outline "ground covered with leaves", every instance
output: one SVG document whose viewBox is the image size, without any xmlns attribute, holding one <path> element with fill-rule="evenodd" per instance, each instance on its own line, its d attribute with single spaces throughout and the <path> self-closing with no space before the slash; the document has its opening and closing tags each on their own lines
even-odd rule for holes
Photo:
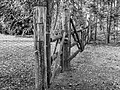
<svg viewBox="0 0 120 90">
<path fill-rule="evenodd" d="M 33 89 L 35 84 L 34 81 L 35 83 L 34 66 L 34 46 L 33 48 L 34 43 L 31 41 L 34 41 L 30 38 L 24 38 L 9 36 L 0 35 L 0 90 L 33 90 L 32 87 Z"/>
<path fill-rule="evenodd" d="M 52 85 L 51 86 L 50 90 L 120 90 L 120 48 L 119 46 L 97 45 L 87 45 L 84 51 L 84 52 L 78 54 L 71 62 L 71 68 L 70 70 L 60 74 L 56 77 Z M 31 38 L 27 38 L 8 36 L 0 35 L 0 90 L 35 90 L 35 84 L 34 65 L 35 60 L 34 57 L 34 46 L 33 39 Z"/>
<path fill-rule="evenodd" d="M 54 82 L 53 87 L 56 87 L 51 89 L 52 90 L 120 90 L 120 47 L 118 46 L 98 45 L 92 46 L 94 45 L 87 45 L 84 51 L 84 52 L 78 54 L 71 62 L 71 70 L 61 74 L 56 78 Z"/>
</svg>

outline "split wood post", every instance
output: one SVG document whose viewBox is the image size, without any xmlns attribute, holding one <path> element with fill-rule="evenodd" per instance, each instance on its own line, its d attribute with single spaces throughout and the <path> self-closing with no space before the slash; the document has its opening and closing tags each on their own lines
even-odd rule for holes
<svg viewBox="0 0 120 90">
<path fill-rule="evenodd" d="M 50 12 L 51 12 L 49 8 L 50 6 L 51 0 L 46 0 L 46 10 L 47 8 L 46 17 L 46 52 L 47 66 L 47 84 L 49 89 L 50 87 L 50 79 L 52 74 L 51 73 L 51 46 L 50 41 L 51 43 L 50 38 L 50 27 L 51 23 L 50 20 L 51 22 Z"/>
<path fill-rule="evenodd" d="M 69 44 L 68 46 L 69 43 L 67 39 L 65 39 L 63 46 L 63 59 L 64 63 L 63 67 L 63 71 L 65 71 L 69 69 L 69 63 L 68 59 L 69 55 Z"/>
<path fill-rule="evenodd" d="M 65 12 L 65 29 L 64 27 L 66 34 L 67 32 L 67 36 L 65 40 L 64 39 L 63 50 L 63 71 L 64 71 L 68 70 L 70 66 L 70 61 L 69 63 L 68 58 L 70 55 L 71 50 L 70 52 L 71 48 L 70 50 L 71 46 L 71 29 L 70 25 L 71 27 L 70 20 L 70 14 L 69 9 L 66 9 Z"/>
<path fill-rule="evenodd" d="M 35 25 L 34 23 L 35 32 L 34 30 L 35 34 L 34 36 L 35 38 L 35 47 L 36 53 L 35 52 L 36 59 L 36 61 L 35 68 L 36 66 L 35 70 L 36 68 L 35 77 L 36 77 L 35 80 L 35 86 L 36 90 L 45 90 L 47 87 L 47 68 L 46 53 L 46 7 L 42 6 L 37 6 L 36 8 L 35 6 L 34 21 Z"/>
<path fill-rule="evenodd" d="M 63 40 L 62 53 L 60 56 L 61 62 L 60 61 L 61 68 L 61 72 L 64 72 L 64 55 L 63 51 L 64 47 L 64 42 Z M 62 16 L 62 28 L 64 32 L 65 30 L 65 11 L 63 11 Z"/>
<path fill-rule="evenodd" d="M 61 73 L 63 73 L 64 72 L 64 57 L 63 57 L 63 50 L 64 48 L 62 48 L 62 54 L 60 55 L 60 59 L 61 59 L 60 66 L 61 66 Z M 64 44 L 63 44 L 64 45 Z M 64 47 L 64 46 L 63 47 Z"/>
<path fill-rule="evenodd" d="M 37 32 L 36 19 L 35 14 L 35 10 L 34 12 L 33 22 L 34 26 L 34 42 L 35 56 L 35 61 L 36 59 L 35 64 L 35 86 L 36 90 L 39 88 L 39 59 L 38 46 L 38 38 L 37 40 L 38 37 Z"/>
</svg>

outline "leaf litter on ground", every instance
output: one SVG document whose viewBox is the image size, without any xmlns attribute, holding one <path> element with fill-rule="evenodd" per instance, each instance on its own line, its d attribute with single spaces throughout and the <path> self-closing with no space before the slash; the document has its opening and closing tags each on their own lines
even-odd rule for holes
<svg viewBox="0 0 120 90">
<path fill-rule="evenodd" d="M 120 90 L 120 48 L 118 47 L 103 45 L 97 45 L 91 46 L 93 45 L 87 45 L 87 46 L 83 52 L 78 54 L 71 62 L 71 68 L 70 70 L 63 73 L 60 73 L 55 79 L 51 86 L 50 90 Z M 22 38 L 18 39 L 12 37 L 7 36 L 6 38 L 5 36 L 5 40 L 0 42 L 0 90 L 33 90 L 35 89 L 35 85 L 34 62 L 35 62 L 34 55 L 34 43 L 30 41 L 31 42 L 24 42 L 25 39 L 26 41 L 26 37 L 22 42 Z M 12 42 L 8 40 L 12 40 L 9 38 L 11 38 L 16 42 Z M 19 42 L 16 40 L 20 40 Z"/>
</svg>

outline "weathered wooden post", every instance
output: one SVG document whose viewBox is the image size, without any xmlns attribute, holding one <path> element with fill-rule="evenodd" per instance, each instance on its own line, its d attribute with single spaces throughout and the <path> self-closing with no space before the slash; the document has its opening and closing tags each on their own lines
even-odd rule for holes
<svg viewBox="0 0 120 90">
<path fill-rule="evenodd" d="M 67 44 L 69 44 L 67 39 L 65 39 L 63 46 L 63 59 L 64 63 L 63 67 L 63 71 L 65 71 L 69 69 L 69 63 L 68 59 L 69 55 L 69 45 Z"/>
<path fill-rule="evenodd" d="M 50 83 L 51 73 L 51 46 L 50 41 L 51 43 L 50 38 L 50 29 L 51 21 L 50 8 L 50 4 L 52 0 L 46 0 L 46 10 L 47 8 L 46 17 L 46 52 L 47 66 L 47 81 L 48 89 L 50 87 Z"/>
<path fill-rule="evenodd" d="M 64 24 L 65 28 L 64 28 L 67 35 L 66 39 L 64 40 L 63 47 L 63 63 L 64 61 L 63 65 L 64 64 L 62 68 L 63 68 L 63 71 L 65 71 L 69 69 L 70 65 L 70 61 L 68 61 L 68 58 L 70 55 L 71 50 L 70 52 L 71 48 L 70 50 L 71 46 L 71 32 L 70 28 L 71 30 L 70 19 L 70 12 L 68 8 L 66 8 L 65 11 L 65 23 L 64 21 L 65 25 Z"/>
<path fill-rule="evenodd" d="M 47 59 L 46 55 L 47 53 L 46 46 L 47 48 L 46 44 L 47 46 L 46 42 L 47 44 L 46 39 L 47 39 L 46 36 L 46 14 L 47 10 L 46 6 L 46 2 L 41 1 L 40 3 L 39 1 L 39 5 L 35 7 L 34 14 L 34 33 L 35 43 L 34 41 L 35 49 L 35 53 L 36 61 L 35 68 L 36 66 L 35 70 L 36 68 L 35 73 L 35 86 L 36 90 L 46 90 L 48 87 L 48 83 L 47 78 L 48 80 L 47 75 L 48 77 L 47 70 Z"/>
</svg>

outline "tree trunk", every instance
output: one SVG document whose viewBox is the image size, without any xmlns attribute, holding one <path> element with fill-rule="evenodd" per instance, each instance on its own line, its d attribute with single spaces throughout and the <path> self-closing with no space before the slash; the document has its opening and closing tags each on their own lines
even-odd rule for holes
<svg viewBox="0 0 120 90">
<path fill-rule="evenodd" d="M 111 25 L 111 21 L 112 9 L 112 2 L 111 0 L 110 7 L 110 13 L 109 18 L 107 18 L 108 25 L 107 34 L 107 44 L 110 43 L 110 37 Z"/>
<path fill-rule="evenodd" d="M 97 22 L 98 18 L 97 20 L 97 15 L 95 15 L 95 24 L 96 22 L 95 28 L 95 32 L 94 41 L 96 41 L 97 37 Z M 98 7 L 98 0 L 96 1 L 97 3 L 97 9 Z"/>
<path fill-rule="evenodd" d="M 107 44 L 110 43 L 110 37 L 111 25 L 111 20 L 108 21 L 108 25 L 107 36 Z"/>
</svg>

